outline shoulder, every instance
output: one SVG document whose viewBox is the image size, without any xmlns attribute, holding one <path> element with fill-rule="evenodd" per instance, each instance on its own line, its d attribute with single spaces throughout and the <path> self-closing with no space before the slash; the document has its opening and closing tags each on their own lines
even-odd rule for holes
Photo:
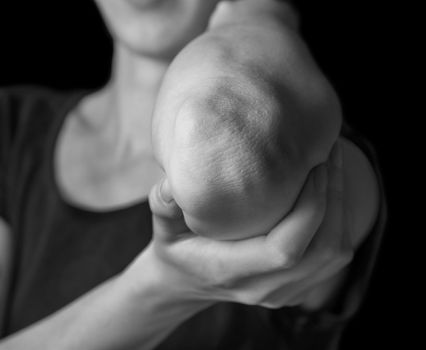
<svg viewBox="0 0 426 350">
<path fill-rule="evenodd" d="M 3 121 L 6 119 L 23 117 L 24 115 L 28 115 L 32 110 L 45 107 L 51 110 L 57 108 L 69 98 L 74 92 L 58 91 L 45 87 L 29 85 L 18 85 L 16 86 L 0 87 L 0 120 Z"/>
<path fill-rule="evenodd" d="M 1 152 L 8 152 L 8 149 L 19 139 L 25 138 L 29 135 L 37 135 L 46 131 L 49 125 L 72 98 L 78 92 L 74 91 L 57 91 L 50 88 L 30 85 L 20 85 L 14 86 L 0 87 L 0 120 Z"/>
<path fill-rule="evenodd" d="M 0 101 L 3 108 L 5 103 L 12 103 L 17 104 L 28 103 L 42 100 L 47 101 L 51 101 L 56 100 L 62 96 L 66 95 L 66 92 L 58 91 L 48 87 L 33 85 L 11 85 L 7 86 L 0 86 Z"/>
<path fill-rule="evenodd" d="M 66 109 L 67 104 L 74 100 L 72 97 L 77 92 L 65 92 L 57 91 L 47 88 L 35 86 L 10 86 L 6 87 L 0 87 L 0 217 L 8 219 L 6 201 L 8 190 L 11 186 L 11 182 L 16 176 L 18 167 L 29 164 L 28 159 L 33 163 L 37 162 L 36 155 L 40 155 L 44 143 L 46 143 L 47 136 L 54 126 L 59 117 Z"/>
</svg>

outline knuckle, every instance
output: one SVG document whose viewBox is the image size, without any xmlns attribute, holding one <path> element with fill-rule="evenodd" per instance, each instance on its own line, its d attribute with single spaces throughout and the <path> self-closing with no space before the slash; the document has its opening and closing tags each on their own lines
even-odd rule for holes
<svg viewBox="0 0 426 350">
<path fill-rule="evenodd" d="M 273 248 L 273 253 L 271 254 L 272 266 L 274 268 L 279 268 L 277 269 L 286 268 L 290 268 L 294 266 L 299 262 L 300 258 L 300 254 L 297 253 L 293 251 L 283 251 L 279 249 L 275 248 L 274 250 Z"/>
<path fill-rule="evenodd" d="M 284 306 L 280 303 L 278 302 L 266 301 L 262 303 L 261 302 L 260 306 L 270 309 L 278 309 Z"/>
<path fill-rule="evenodd" d="M 252 306 L 259 305 L 259 300 L 256 296 L 248 295 L 243 295 L 245 296 L 241 296 L 240 299 L 241 303 Z"/>
<path fill-rule="evenodd" d="M 256 292 L 250 291 L 252 292 L 240 293 L 237 298 L 239 302 L 247 305 L 256 306 L 262 306 L 266 301 L 266 296 L 264 293 L 260 292 Z"/>
</svg>

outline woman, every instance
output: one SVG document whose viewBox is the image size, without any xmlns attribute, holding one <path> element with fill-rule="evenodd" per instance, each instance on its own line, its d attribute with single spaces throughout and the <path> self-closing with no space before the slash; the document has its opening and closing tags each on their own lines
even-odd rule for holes
<svg viewBox="0 0 426 350">
<path fill-rule="evenodd" d="M 205 31 L 217 1 L 128 1 L 98 0 L 98 5 L 110 29 L 114 41 L 115 51 L 111 80 L 102 90 L 69 96 L 42 90 L 8 89 L 3 93 L 0 108 L 2 137 L 1 162 L 2 189 L 1 204 L 2 293 L 7 298 L 4 304 L 4 335 L 11 335 L 0 344 L 0 348 L 86 349 L 169 348 L 245 348 L 280 347 L 299 348 L 314 340 L 315 348 L 332 346 L 341 329 L 338 324 L 352 315 L 363 292 L 355 287 L 367 280 L 374 242 L 380 237 L 373 225 L 377 220 L 377 185 L 369 162 L 357 147 L 343 139 L 332 153 L 328 162 L 328 190 L 324 166 L 312 171 L 291 212 L 266 235 L 235 242 L 220 242 L 200 237 L 189 232 L 167 182 L 160 182 L 164 174 L 154 158 L 151 142 L 151 117 L 165 73 L 176 54 L 191 41 Z M 348 182 L 345 198 L 356 209 L 354 222 L 360 232 L 354 245 L 342 247 L 345 228 L 341 220 L 346 209 L 342 198 L 343 178 Z M 287 254 L 270 256 L 277 246 L 286 248 L 299 233 L 315 238 L 301 258 L 289 263 Z M 346 268 L 353 250 L 359 245 L 370 232 L 364 253 L 362 278 L 354 278 L 350 271 L 356 264 L 355 260 Z M 331 311 L 336 311 L 340 303 L 345 311 L 332 320 Z M 151 213 L 146 199 L 149 193 L 153 219 L 153 236 L 151 241 Z M 336 245 L 334 256 L 327 256 L 331 245 Z M 362 197 L 366 192 L 374 195 L 366 200 Z M 349 283 L 341 284 L 347 275 Z"/>
</svg>

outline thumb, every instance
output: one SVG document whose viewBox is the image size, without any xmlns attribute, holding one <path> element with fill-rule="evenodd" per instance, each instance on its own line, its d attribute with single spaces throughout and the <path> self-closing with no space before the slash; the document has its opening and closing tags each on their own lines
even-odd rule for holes
<svg viewBox="0 0 426 350">
<path fill-rule="evenodd" d="M 156 237 L 169 240 L 169 239 L 176 238 L 176 236 L 189 230 L 185 223 L 182 210 L 181 209 L 174 200 L 169 182 L 165 176 L 164 178 L 154 185 L 149 195 L 149 203 L 153 216 L 153 232 Z"/>
</svg>

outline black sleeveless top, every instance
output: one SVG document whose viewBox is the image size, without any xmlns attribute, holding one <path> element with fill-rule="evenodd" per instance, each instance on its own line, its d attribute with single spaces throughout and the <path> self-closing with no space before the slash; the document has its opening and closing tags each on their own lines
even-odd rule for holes
<svg viewBox="0 0 426 350">
<path fill-rule="evenodd" d="M 57 136 L 68 113 L 88 91 L 59 92 L 33 87 L 13 87 L 0 91 L 0 216 L 5 219 L 12 231 L 13 251 L 12 277 L 7 297 L 3 336 L 13 333 L 51 314 L 109 278 L 121 272 L 147 245 L 152 236 L 151 213 L 146 199 L 121 209 L 97 212 L 87 210 L 73 205 L 62 198 L 55 181 L 53 162 L 53 153 Z M 386 209 L 382 184 L 375 154 L 370 145 L 345 125 L 342 132 L 366 153 L 376 170 L 381 186 L 381 204 L 379 216 L 373 230 L 356 254 L 347 280 L 334 310 L 320 310 L 308 313 L 297 307 L 289 307 L 273 310 L 233 303 L 219 303 L 199 313 L 181 325 L 161 345 L 157 349 L 271 349 L 334 349 L 345 325 L 357 310 L 367 287 L 383 231 L 386 217 Z"/>
</svg>

